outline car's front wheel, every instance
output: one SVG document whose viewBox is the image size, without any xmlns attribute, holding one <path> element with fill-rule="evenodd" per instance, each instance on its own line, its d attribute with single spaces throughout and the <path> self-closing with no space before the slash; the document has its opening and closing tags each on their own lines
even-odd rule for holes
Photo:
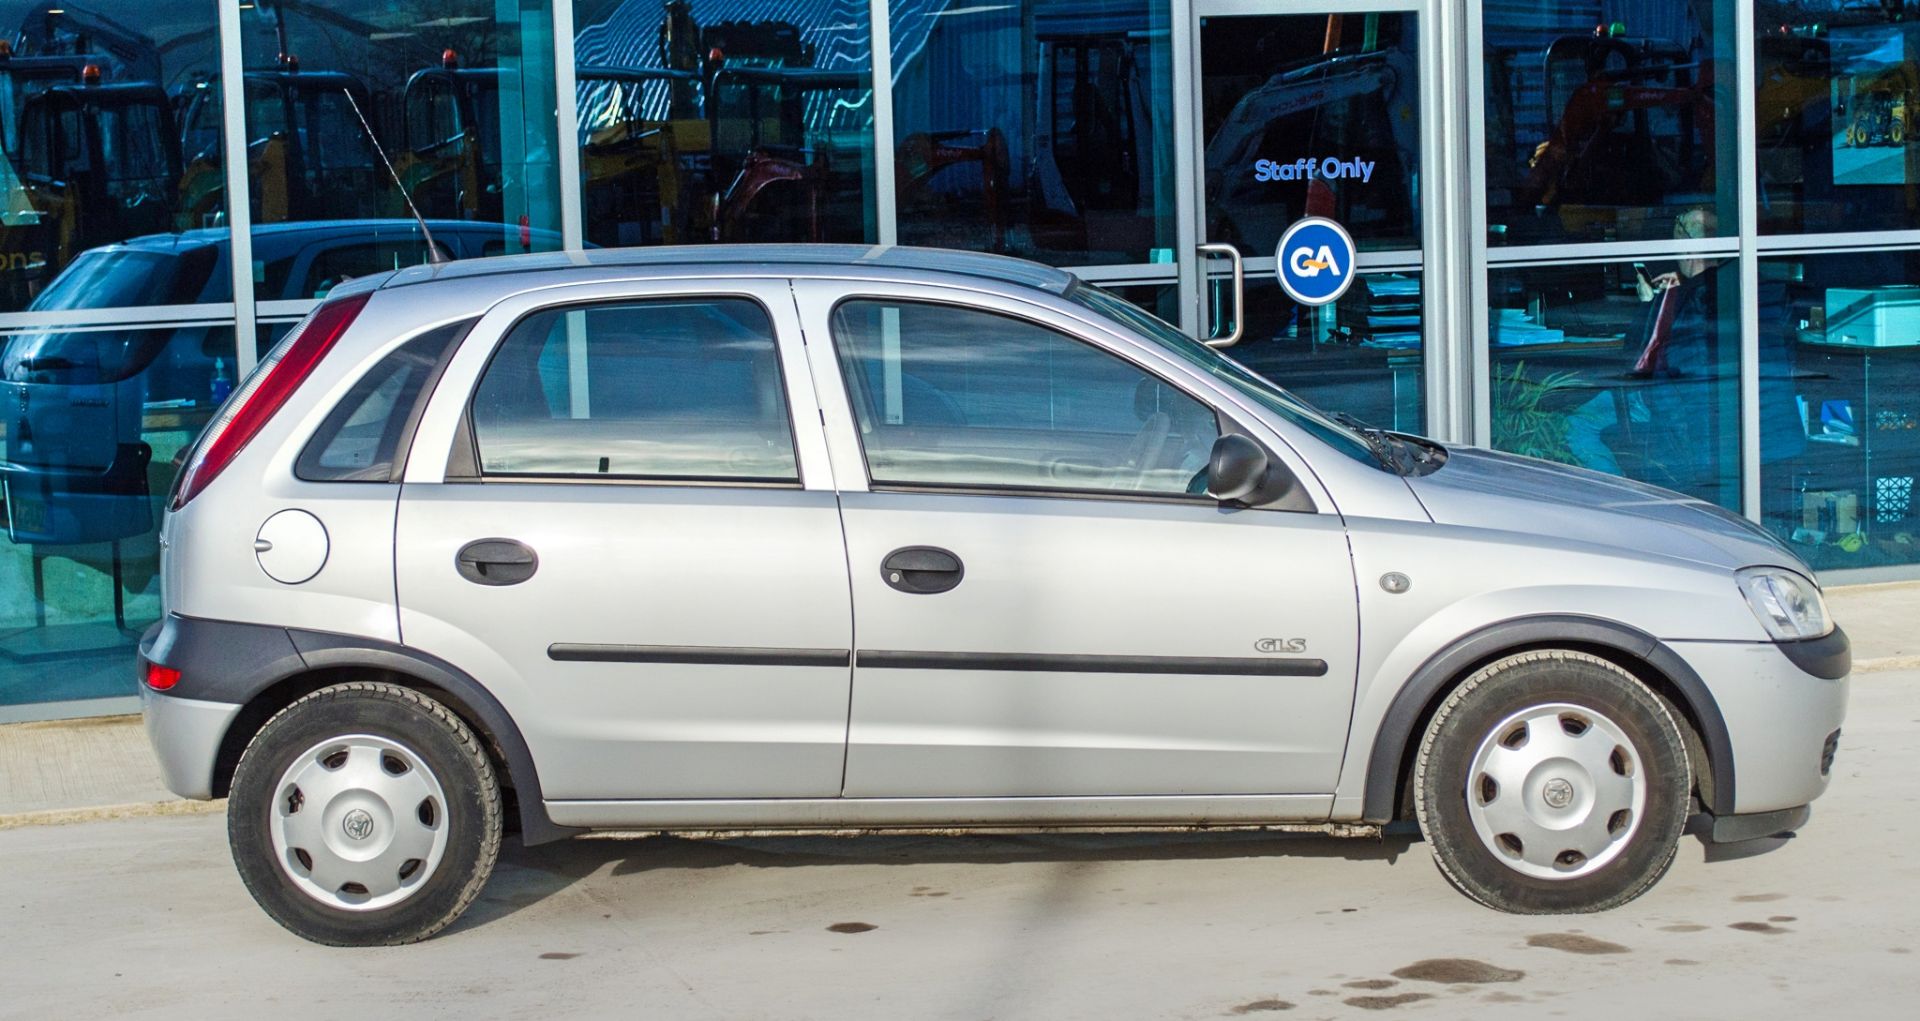
<svg viewBox="0 0 1920 1021">
<path fill-rule="evenodd" d="M 1458 889 L 1487 906 L 1515 913 L 1570 913 L 1606 910 L 1631 900 L 1652 886 L 1671 866 L 1686 822 L 1693 780 L 1684 739 L 1665 703 L 1634 676 L 1610 661 L 1577 651 L 1545 650 L 1509 656 L 1478 671 L 1451 693 L 1432 718 L 1421 743 L 1414 775 L 1416 812 L 1440 870 Z"/>
<path fill-rule="evenodd" d="M 341 946 L 393 945 L 425 939 L 453 922 L 475 898 L 495 865 L 502 831 L 501 793 L 490 760 L 475 733 L 445 705 L 412 690 L 388 684 L 354 682 L 322 688 L 280 711 L 255 735 L 235 769 L 228 810 L 229 841 L 237 869 L 258 904 L 281 925 L 312 942 Z"/>
</svg>

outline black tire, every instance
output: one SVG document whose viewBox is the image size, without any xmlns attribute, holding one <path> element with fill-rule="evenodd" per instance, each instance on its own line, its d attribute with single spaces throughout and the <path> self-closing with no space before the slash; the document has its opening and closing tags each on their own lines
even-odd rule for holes
<svg viewBox="0 0 1920 1021">
<path fill-rule="evenodd" d="M 459 917 L 479 893 L 497 861 L 502 831 L 502 800 L 494 769 L 477 735 L 445 706 L 415 691 L 385 683 L 355 682 L 330 686 L 303 697 L 271 718 L 251 740 L 235 770 L 227 813 L 229 842 L 238 873 L 257 902 L 275 921 L 302 938 L 330 946 L 399 945 L 429 938 Z M 403 901 L 372 910 L 350 910 L 328 904 L 299 888 L 277 859 L 272 832 L 278 784 L 297 758 L 316 745 L 343 736 L 364 734 L 396 742 L 415 752 L 445 792 L 446 845 L 437 867 Z"/>
<path fill-rule="evenodd" d="M 1546 649 L 1507 657 L 1479 670 L 1453 691 L 1435 713 L 1422 739 L 1414 773 L 1414 800 L 1419 823 L 1441 872 L 1457 889 L 1486 906 L 1514 914 L 1602 912 L 1635 899 L 1660 879 L 1672 865 L 1687 820 L 1693 777 L 1681 729 L 1661 698 L 1617 664 L 1582 652 Z M 1623 826 L 1612 856 L 1583 874 L 1546 877 L 1524 873 L 1511 846 L 1505 857 L 1478 834 L 1469 811 L 1470 774 L 1476 754 L 1506 720 L 1529 709 L 1561 703 L 1584 709 L 1608 720 L 1629 740 L 1646 781 L 1645 803 L 1634 828 Z"/>
</svg>

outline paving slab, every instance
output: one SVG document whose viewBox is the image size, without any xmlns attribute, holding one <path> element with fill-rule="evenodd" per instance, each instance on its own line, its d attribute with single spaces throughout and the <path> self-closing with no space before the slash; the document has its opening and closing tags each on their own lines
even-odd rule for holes
<svg viewBox="0 0 1920 1021">
<path fill-rule="evenodd" d="M 7 817 L 30 813 L 94 808 L 176 800 L 164 787 L 140 717 L 124 716 L 0 725 L 0 826 Z"/>
</svg>

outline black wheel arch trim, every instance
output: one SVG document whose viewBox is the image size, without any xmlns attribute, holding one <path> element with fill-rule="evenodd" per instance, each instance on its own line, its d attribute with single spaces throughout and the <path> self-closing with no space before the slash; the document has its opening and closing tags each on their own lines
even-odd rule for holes
<svg viewBox="0 0 1920 1021">
<path fill-rule="evenodd" d="M 1805 825 L 1810 820 L 1811 810 L 1808 804 L 1785 809 L 1742 815 L 1724 815 L 1714 817 L 1705 835 L 1708 843 L 1721 844 L 1737 843 L 1788 834 Z"/>
<path fill-rule="evenodd" d="M 147 632 L 140 645 L 143 658 L 181 670 L 181 681 L 166 695 L 246 706 L 273 686 L 308 671 L 347 668 L 380 669 L 403 675 L 447 692 L 472 713 L 496 743 L 502 755 L 518 802 L 522 842 L 528 846 L 564 839 L 582 831 L 554 823 L 546 813 L 538 773 L 522 733 L 506 709 L 486 687 L 459 668 L 419 650 L 363 636 L 202 619 L 170 614 Z"/>
<path fill-rule="evenodd" d="M 1733 814 L 1735 779 L 1731 740 L 1721 710 L 1701 677 L 1676 653 L 1647 632 L 1614 621 L 1577 615 L 1539 615 L 1496 622 L 1458 639 L 1425 661 L 1398 691 L 1376 730 L 1365 775 L 1362 819 L 1383 824 L 1395 819 L 1400 782 L 1408 763 L 1409 745 L 1427 710 L 1452 682 L 1473 668 L 1511 652 L 1560 646 L 1599 648 L 1622 653 L 1644 663 L 1673 685 L 1697 723 L 1712 771 L 1712 814 Z"/>
</svg>

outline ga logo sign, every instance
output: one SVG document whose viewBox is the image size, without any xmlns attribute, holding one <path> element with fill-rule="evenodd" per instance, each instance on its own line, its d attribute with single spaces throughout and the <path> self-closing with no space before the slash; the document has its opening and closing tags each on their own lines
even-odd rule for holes
<svg viewBox="0 0 1920 1021">
<path fill-rule="evenodd" d="M 1295 222 L 1282 235 L 1276 250 L 1278 280 L 1289 297 L 1301 304 L 1311 306 L 1325 305 L 1338 299 L 1352 283 L 1354 274 L 1355 246 L 1351 237 L 1337 222 L 1321 217 L 1308 217 Z"/>
</svg>

